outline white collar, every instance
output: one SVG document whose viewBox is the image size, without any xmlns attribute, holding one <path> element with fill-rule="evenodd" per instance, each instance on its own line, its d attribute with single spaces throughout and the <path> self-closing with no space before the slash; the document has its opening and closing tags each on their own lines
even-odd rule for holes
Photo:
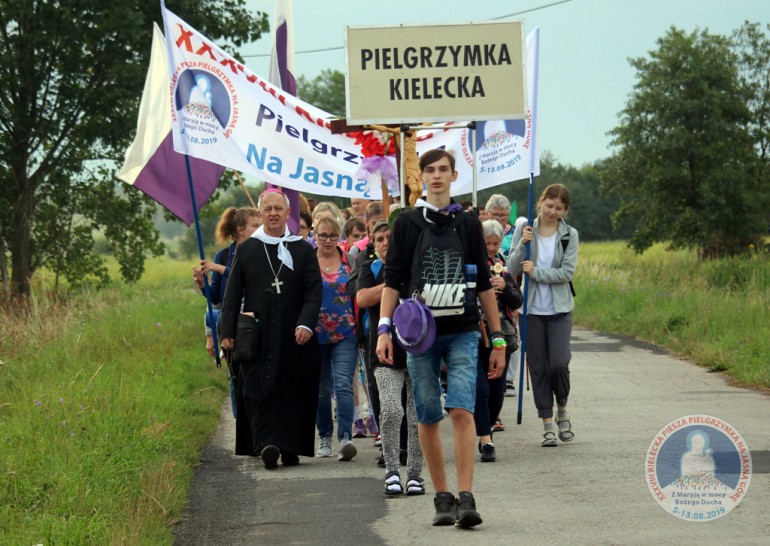
<svg viewBox="0 0 770 546">
<path fill-rule="evenodd" d="M 286 242 L 290 242 L 302 240 L 301 236 L 291 234 L 289 228 L 285 226 L 285 231 L 283 237 L 275 237 L 267 234 L 264 229 L 264 226 L 261 226 L 250 236 L 261 241 L 266 244 L 273 244 L 278 245 L 278 259 L 291 270 L 293 270 L 293 259 L 288 249 L 285 245 Z"/>
</svg>

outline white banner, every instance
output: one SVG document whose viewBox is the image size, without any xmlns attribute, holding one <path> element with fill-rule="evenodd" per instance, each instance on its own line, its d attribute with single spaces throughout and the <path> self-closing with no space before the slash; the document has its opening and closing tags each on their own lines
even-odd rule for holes
<svg viewBox="0 0 770 546">
<path fill-rule="evenodd" d="M 175 150 L 256 176 L 277 185 L 316 194 L 350 197 L 379 198 L 379 180 L 372 184 L 373 192 L 369 195 L 367 180 L 355 178 L 362 159 L 360 148 L 350 136 L 331 134 L 329 122 L 331 115 L 284 92 L 252 72 L 164 7 L 163 12 L 166 38 L 169 54 L 170 98 Z"/>
<path fill-rule="evenodd" d="M 529 106 L 526 120 L 517 120 L 477 122 L 475 136 L 478 190 L 494 187 L 516 180 L 528 179 L 532 169 L 537 177 L 540 173 L 539 152 L 533 135 L 536 122 L 536 73 L 538 65 L 537 52 L 537 28 L 527 36 L 526 42 L 527 64 L 527 94 Z M 468 131 L 454 129 L 450 130 L 419 131 L 417 150 L 418 154 L 433 148 L 444 147 L 455 154 L 458 177 L 452 188 L 452 195 L 463 195 L 472 193 L 473 155 Z"/>
<path fill-rule="evenodd" d="M 332 134 L 329 122 L 333 116 L 282 91 L 245 67 L 163 6 L 163 13 L 168 55 L 170 84 L 168 90 L 175 150 L 249 174 L 277 185 L 308 193 L 353 198 L 379 199 L 381 195 L 379 175 L 358 174 L 364 156 L 360 145 L 355 143 L 354 135 Z M 530 117 L 523 133 L 509 122 L 486 122 L 488 129 L 477 129 L 490 141 L 494 138 L 504 143 L 478 156 L 479 166 L 478 189 L 492 187 L 509 181 L 528 177 Z M 459 175 L 452 191 L 454 195 L 470 193 L 472 188 L 472 154 L 467 144 L 468 130 L 442 130 L 439 125 L 435 131 L 419 131 L 418 154 L 428 149 L 443 146 L 455 153 Z M 510 129 L 501 134 L 502 126 Z"/>
</svg>

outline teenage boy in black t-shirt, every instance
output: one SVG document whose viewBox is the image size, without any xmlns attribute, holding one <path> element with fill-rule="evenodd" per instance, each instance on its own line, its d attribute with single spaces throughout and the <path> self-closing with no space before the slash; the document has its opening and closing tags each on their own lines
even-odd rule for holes
<svg viewBox="0 0 770 546">
<path fill-rule="evenodd" d="M 473 416 L 475 400 L 479 327 L 477 316 L 467 314 L 436 317 L 436 340 L 422 354 L 407 354 L 408 370 L 413 382 L 420 441 L 435 492 L 434 503 L 437 512 L 432 524 L 472 527 L 482 522 L 471 493 L 476 440 Z M 393 364 L 393 343 L 390 334 L 392 319 L 399 297 L 408 297 L 415 249 L 422 230 L 409 216 L 422 216 L 426 222 L 441 225 L 452 223 L 456 215 L 466 215 L 464 219 L 458 218 L 454 225 L 463 247 L 463 260 L 466 265 L 475 265 L 477 272 L 476 290 L 484 312 L 489 319 L 493 343 L 498 350 L 491 351 L 488 378 L 493 379 L 501 377 L 505 369 L 505 342 L 500 327 L 495 298 L 487 265 L 486 248 L 481 225 L 477 218 L 461 210 L 461 206 L 452 202 L 450 195 L 450 185 L 457 178 L 454 157 L 443 149 L 433 149 L 420 156 L 420 174 L 427 193 L 425 200 L 418 200 L 414 209 L 399 214 L 393 225 L 385 268 L 385 286 L 383 290 L 376 353 L 380 363 Z M 439 377 L 442 360 L 446 363 L 448 385 L 445 405 L 453 424 L 459 498 L 455 499 L 448 487 L 438 425 L 443 418 Z"/>
</svg>

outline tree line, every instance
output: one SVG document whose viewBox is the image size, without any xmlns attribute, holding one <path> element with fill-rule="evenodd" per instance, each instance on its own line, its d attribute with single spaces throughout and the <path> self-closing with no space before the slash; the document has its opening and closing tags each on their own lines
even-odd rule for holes
<svg viewBox="0 0 770 546">
<path fill-rule="evenodd" d="M 165 251 L 153 222 L 158 206 L 139 192 L 128 188 L 115 177 L 133 133 L 151 42 L 151 22 L 161 22 L 156 0 L 131 0 L 109 4 L 98 0 L 0 0 L 0 73 L 8 91 L 0 95 L 0 279 L 4 301 L 29 301 L 32 274 L 44 267 L 72 286 L 101 285 L 109 280 L 103 256 L 94 252 L 95 237 L 104 238 L 127 282 L 140 279 L 146 258 Z M 729 37 L 698 30 L 688 33 L 672 27 L 645 57 L 629 60 L 637 72 L 636 83 L 614 130 L 610 157 L 582 167 L 566 166 L 544 153 L 537 185 L 556 181 L 565 183 L 572 190 L 574 206 L 569 220 L 587 241 L 624 237 L 638 253 L 661 241 L 674 248 L 697 248 L 703 257 L 739 254 L 751 245 L 760 245 L 770 222 L 768 153 L 770 149 L 770 28 L 747 22 Z M 231 52 L 268 31 L 267 16 L 247 11 L 244 0 L 167 0 L 167 6 Z M 345 114 L 344 75 L 328 69 L 312 80 L 299 77 L 299 97 L 339 117 Z M 526 213 L 526 180 L 500 188 Z M 479 203 L 489 197 L 481 191 Z"/>
</svg>

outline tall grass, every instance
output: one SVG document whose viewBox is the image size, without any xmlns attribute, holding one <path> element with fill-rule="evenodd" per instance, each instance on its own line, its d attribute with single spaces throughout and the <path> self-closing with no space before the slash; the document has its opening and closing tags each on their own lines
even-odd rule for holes
<svg viewBox="0 0 770 546">
<path fill-rule="evenodd" d="M 578 296 L 574 314 L 577 323 L 604 331 L 626 335 L 653 342 L 689 358 L 713 371 L 724 371 L 741 384 L 770 388 L 770 338 L 767 334 L 767 327 L 770 322 L 770 260 L 766 253 L 756 253 L 748 257 L 706 261 L 699 260 L 692 251 L 670 252 L 658 245 L 639 257 L 621 243 L 581 243 L 579 266 L 575 281 Z"/>
<path fill-rule="evenodd" d="M 28 318 L 6 313 L 0 316 L 3 335 L 0 341 L 0 544 L 170 544 L 172 539 L 169 524 L 182 514 L 193 466 L 198 460 L 200 450 L 216 423 L 226 384 L 224 371 L 215 369 L 205 352 L 202 328 L 203 307 L 200 298 L 192 293 L 189 263 L 154 260 L 140 285 L 128 286 L 118 283 L 101 293 L 87 293 L 64 302 L 38 297 Z"/>
</svg>

